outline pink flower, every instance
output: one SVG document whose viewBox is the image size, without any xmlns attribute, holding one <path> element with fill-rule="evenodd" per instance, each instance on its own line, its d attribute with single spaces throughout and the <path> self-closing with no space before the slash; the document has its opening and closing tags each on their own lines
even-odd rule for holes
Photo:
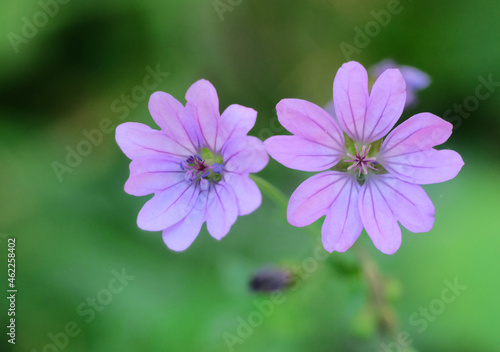
<svg viewBox="0 0 500 352">
<path fill-rule="evenodd" d="M 125 185 L 125 191 L 131 195 L 142 196 L 153 193 L 153 197 L 147 202 L 139 213 L 137 221 L 139 228 L 150 231 L 163 231 L 163 240 L 169 248 L 178 251 L 186 250 L 199 234 L 202 225 L 206 221 L 208 232 L 218 241 L 227 234 L 239 215 L 246 215 L 257 209 L 261 202 L 261 193 L 257 186 L 249 177 L 249 173 L 258 172 L 266 166 L 269 158 L 260 139 L 246 135 L 255 124 L 257 114 L 255 110 L 238 105 L 231 105 L 220 115 L 217 93 L 212 84 L 204 79 L 192 84 L 186 94 L 186 107 L 169 94 L 162 92 L 153 93 L 149 102 L 150 113 L 161 130 L 155 130 L 143 124 L 130 122 L 118 126 L 116 130 L 116 141 L 127 157 L 131 159 L 130 176 Z"/>
<path fill-rule="evenodd" d="M 292 194 L 288 206 L 287 217 L 290 224 L 300 227 L 308 225 L 325 215 L 325 220 L 322 227 L 322 241 L 326 250 L 344 252 L 354 244 L 364 227 L 376 247 L 383 253 L 394 254 L 401 245 L 401 231 L 398 222 L 412 232 L 426 232 L 432 229 L 434 221 L 434 206 L 421 185 L 447 181 L 455 177 L 464 163 L 459 154 L 450 150 L 435 150 L 434 146 L 444 143 L 451 134 L 453 125 L 430 113 L 417 114 L 401 124 L 389 133 L 401 115 L 406 101 L 405 82 L 399 70 L 395 69 L 387 70 L 377 79 L 369 95 L 367 71 L 358 62 L 348 62 L 340 68 L 335 78 L 333 91 L 336 116 L 339 122 L 317 105 L 298 99 L 284 99 L 277 106 L 278 120 L 294 136 L 274 136 L 264 142 L 270 155 L 279 162 L 290 168 L 305 171 L 322 171 L 303 182 Z"/>
</svg>

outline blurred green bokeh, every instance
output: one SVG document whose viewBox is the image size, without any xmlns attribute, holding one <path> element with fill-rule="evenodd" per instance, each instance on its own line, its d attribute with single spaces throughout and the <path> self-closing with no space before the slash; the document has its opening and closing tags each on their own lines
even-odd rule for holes
<svg viewBox="0 0 500 352">
<path fill-rule="evenodd" d="M 224 341 L 228 333 L 236 336 L 239 325 L 271 297 L 253 294 L 247 289 L 250 274 L 265 264 L 298 265 L 312 256 L 320 238 L 286 223 L 284 212 L 266 197 L 257 212 L 238 219 L 229 235 L 218 243 L 204 229 L 186 253 L 169 252 L 159 234 L 137 229 L 135 216 L 149 197 L 133 197 L 123 193 L 129 162 L 115 143 L 114 132 L 102 133 L 102 140 L 68 172 L 57 178 L 52 162 L 65 163 L 69 147 L 73 149 L 107 118 L 112 122 L 110 129 L 127 120 L 154 125 L 147 108 L 147 97 L 155 90 L 167 91 L 182 101 L 187 88 L 200 77 L 210 80 L 218 90 L 221 110 L 233 103 L 253 107 L 259 112 L 257 124 L 250 134 L 263 138 L 285 132 L 275 120 L 275 104 L 283 98 L 302 98 L 324 106 L 331 98 L 333 77 L 344 61 L 357 60 L 367 67 L 387 58 L 420 68 L 432 77 L 432 86 L 419 94 L 419 106 L 404 112 L 403 119 L 423 110 L 441 116 L 465 103 L 464 113 L 447 113 L 457 128 L 444 147 L 460 152 L 466 165 L 455 180 L 425 187 L 436 207 L 436 221 L 432 232 L 416 235 L 403 230 L 403 247 L 392 257 L 377 252 L 364 232 L 357 246 L 366 246 L 384 275 L 394 280 L 394 302 L 401 332 L 407 333 L 417 351 L 498 351 L 499 282 L 500 210 L 498 178 L 500 170 L 500 118 L 500 83 L 481 90 L 489 98 L 473 100 L 483 79 L 500 82 L 500 3 L 496 0 L 473 3 L 464 0 L 426 1 L 396 0 L 310 1 L 205 0 L 133 1 L 113 0 L 57 3 L 45 0 L 5 3 L 0 14 L 0 86 L 1 234 L 1 261 L 6 263 L 8 235 L 17 238 L 16 345 L 8 344 L 5 331 L 0 342 L 1 351 L 231 351 Z M 380 351 L 380 342 L 371 337 L 371 315 L 362 310 L 367 293 L 358 280 L 347 278 L 323 264 L 294 291 L 286 291 L 269 315 L 233 347 L 235 351 Z M 261 175 L 289 195 L 309 174 L 291 171 L 272 161 Z M 347 58 L 342 51 L 341 42 L 354 46 L 357 28 L 366 34 L 366 26 L 384 10 L 397 5 L 398 9 L 367 43 Z M 467 286 L 453 302 L 442 304 L 445 280 Z M 120 292 L 108 294 L 110 281 L 123 270 L 133 277 Z M 139 88 L 149 71 L 158 69 L 169 74 L 159 77 L 154 89 Z M 4 299 L 0 308 L 1 326 L 8 326 L 8 300 Z M 108 304 L 90 309 L 86 299 L 97 296 Z M 60 337 L 71 321 L 77 325 L 75 337 Z M 130 107 L 119 102 L 123 94 L 133 94 Z M 58 336 L 60 347 L 50 347 L 50 336 Z M 352 251 L 329 256 L 352 259 Z M 0 275 L 7 290 L 7 265 Z M 432 317 L 422 320 L 422 309 L 429 309 Z"/>
</svg>

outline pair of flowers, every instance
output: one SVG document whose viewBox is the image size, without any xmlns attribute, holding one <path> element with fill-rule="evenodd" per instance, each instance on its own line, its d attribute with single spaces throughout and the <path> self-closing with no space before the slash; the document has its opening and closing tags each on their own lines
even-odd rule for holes
<svg viewBox="0 0 500 352">
<path fill-rule="evenodd" d="M 356 241 L 364 227 L 377 248 L 385 254 L 394 254 L 401 245 L 401 231 L 398 222 L 412 232 L 425 232 L 432 228 L 434 220 L 434 205 L 420 185 L 446 181 L 456 176 L 463 164 L 460 154 L 450 150 L 435 150 L 434 146 L 444 143 L 451 136 L 452 125 L 429 112 L 415 115 L 391 131 L 402 113 L 406 100 L 406 83 L 398 69 L 389 69 L 383 72 L 374 84 L 369 95 L 367 72 L 358 62 L 348 62 L 340 68 L 334 80 L 333 96 L 335 117 L 313 103 L 297 99 L 284 99 L 277 104 L 278 121 L 294 135 L 271 137 L 264 142 L 247 135 L 256 122 L 256 110 L 232 104 L 220 116 L 216 89 L 206 80 L 197 81 L 187 90 L 185 107 L 168 93 L 156 92 L 150 97 L 149 110 L 160 131 L 138 123 L 124 123 L 116 128 L 116 141 L 130 160 L 130 176 L 125 185 L 125 192 L 138 196 L 155 193 L 138 214 L 138 227 L 150 231 L 163 231 L 163 239 L 170 249 L 181 251 L 189 247 L 206 221 L 208 233 L 219 240 L 227 234 L 239 215 L 247 215 L 261 205 L 261 193 L 249 174 L 261 171 L 268 164 L 268 155 L 289 168 L 305 171 L 321 171 L 301 184 L 290 197 L 287 214 L 288 222 L 295 226 L 307 226 L 323 216 L 322 239 L 326 251 L 346 251 Z"/>
</svg>

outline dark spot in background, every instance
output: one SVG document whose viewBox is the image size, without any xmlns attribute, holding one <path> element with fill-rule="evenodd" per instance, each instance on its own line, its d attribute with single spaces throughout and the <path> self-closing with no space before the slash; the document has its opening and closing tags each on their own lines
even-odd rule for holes
<svg viewBox="0 0 500 352">
<path fill-rule="evenodd" d="M 143 39 L 147 37 L 147 26 L 140 13 L 128 10 L 127 12 L 115 13 L 84 14 L 44 39 L 36 37 L 31 40 L 42 40 L 42 44 L 37 47 L 40 52 L 36 54 L 37 62 L 31 65 L 29 70 L 14 72 L 8 77 L 4 77 L 0 90 L 0 109 L 12 112 L 12 116 L 22 117 L 20 122 L 41 123 L 49 116 L 56 118 L 80 103 L 87 101 L 90 96 L 96 96 L 109 87 L 99 83 L 103 81 L 116 82 L 129 72 L 142 72 L 147 65 L 149 49 L 148 42 Z"/>
</svg>

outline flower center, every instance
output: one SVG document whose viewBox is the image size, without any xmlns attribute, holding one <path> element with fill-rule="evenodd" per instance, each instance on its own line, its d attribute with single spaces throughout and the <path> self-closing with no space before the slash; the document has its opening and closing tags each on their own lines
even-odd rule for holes
<svg viewBox="0 0 500 352">
<path fill-rule="evenodd" d="M 221 156 L 215 156 L 207 149 L 203 147 L 202 156 L 198 155 L 198 154 L 190 156 L 184 161 L 180 162 L 180 168 L 186 172 L 185 177 L 186 181 L 190 183 L 198 181 L 202 190 L 207 190 L 210 182 L 217 183 L 222 179 L 222 174 L 223 168 Z"/>
<path fill-rule="evenodd" d="M 355 155 L 348 153 L 346 155 L 352 159 L 346 160 L 343 161 L 347 162 L 352 162 L 353 164 L 348 167 L 347 170 L 351 170 L 355 171 L 359 167 L 358 176 L 360 178 L 362 170 L 366 176 L 368 173 L 368 167 L 374 170 L 378 170 L 369 163 L 377 163 L 375 157 L 367 157 L 371 147 L 371 145 L 368 146 L 368 149 L 364 144 L 360 153 L 356 144 L 355 146 L 356 151 Z"/>
</svg>

